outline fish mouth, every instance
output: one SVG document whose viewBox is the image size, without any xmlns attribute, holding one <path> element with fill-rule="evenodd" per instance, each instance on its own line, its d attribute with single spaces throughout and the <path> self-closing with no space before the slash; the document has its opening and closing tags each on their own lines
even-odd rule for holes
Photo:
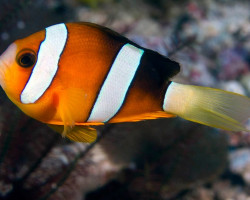
<svg viewBox="0 0 250 200">
<path fill-rule="evenodd" d="M 5 76 L 7 69 L 11 66 L 12 66 L 15 61 L 16 53 L 17 49 L 17 45 L 14 43 L 13 43 L 2 53 L 4 54 L 0 55 L 0 84 L 3 89 L 5 88 Z"/>
<path fill-rule="evenodd" d="M 3 89 L 5 85 L 4 82 L 4 76 L 5 78 L 4 74 L 5 74 L 6 65 L 0 58 L 0 84 Z M 0 57 L 1 59 L 1 55 Z"/>
</svg>

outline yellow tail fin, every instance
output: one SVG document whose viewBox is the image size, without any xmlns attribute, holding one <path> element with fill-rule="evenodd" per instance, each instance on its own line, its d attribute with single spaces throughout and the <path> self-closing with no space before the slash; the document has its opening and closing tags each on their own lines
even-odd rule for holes
<svg viewBox="0 0 250 200">
<path fill-rule="evenodd" d="M 197 86 L 179 84 L 179 83 L 172 82 L 169 87 L 165 95 L 163 109 L 167 112 L 177 115 L 185 119 L 209 126 L 220 128 L 225 130 L 236 131 L 250 131 L 246 129 L 242 123 L 250 117 L 250 98 L 234 93 L 212 88 Z"/>
</svg>

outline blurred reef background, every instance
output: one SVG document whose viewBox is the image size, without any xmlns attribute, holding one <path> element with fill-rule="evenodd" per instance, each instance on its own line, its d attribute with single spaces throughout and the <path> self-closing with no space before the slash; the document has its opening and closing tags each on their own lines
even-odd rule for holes
<svg viewBox="0 0 250 200">
<path fill-rule="evenodd" d="M 239 132 L 234 134 L 200 125 L 177 118 L 109 125 L 98 128 L 99 138 L 94 144 L 73 143 L 50 130 L 47 126 L 27 117 L 12 104 L 1 88 L 0 99 L 0 200 L 7 200 L 108 200 L 215 200 L 250 200 L 250 134 Z M 29 35 L 46 27 L 61 22 L 84 21 L 94 22 L 109 27 L 126 36 L 140 45 L 157 51 L 181 63 L 182 71 L 175 79 L 182 83 L 187 83 L 214 87 L 250 96 L 250 0 L 206 0 L 202 1 L 194 0 L 77 0 L 0 0 L 0 54 L 15 40 Z M 250 122 L 246 125 L 250 128 Z"/>
</svg>

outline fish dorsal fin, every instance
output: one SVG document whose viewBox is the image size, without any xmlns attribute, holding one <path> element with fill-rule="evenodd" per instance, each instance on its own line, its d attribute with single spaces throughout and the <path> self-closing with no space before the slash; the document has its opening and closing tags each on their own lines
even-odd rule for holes
<svg viewBox="0 0 250 200">
<path fill-rule="evenodd" d="M 94 28 L 99 30 L 113 38 L 119 40 L 120 42 L 129 43 L 130 43 L 138 47 L 138 45 L 131 41 L 127 38 L 123 36 L 117 32 L 108 28 L 104 26 L 89 22 L 76 22 L 72 24 L 77 25 L 82 26 L 82 25 Z"/>
<path fill-rule="evenodd" d="M 65 136 L 71 140 L 77 142 L 81 142 L 90 143 L 95 141 L 97 137 L 97 133 L 96 129 L 86 126 L 80 126 L 78 125 L 71 128 L 66 130 L 69 131 L 62 136 Z M 48 124 L 49 127 L 55 131 L 61 134 L 64 130 L 64 126 L 62 125 L 56 125 Z"/>
</svg>

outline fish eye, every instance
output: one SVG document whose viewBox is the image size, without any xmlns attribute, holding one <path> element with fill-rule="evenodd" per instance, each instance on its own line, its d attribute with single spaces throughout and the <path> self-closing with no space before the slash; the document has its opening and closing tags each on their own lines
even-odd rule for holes
<svg viewBox="0 0 250 200">
<path fill-rule="evenodd" d="M 34 51 L 27 49 L 23 49 L 25 50 L 20 51 L 17 56 L 16 59 L 17 63 L 22 67 L 26 68 L 30 67 L 34 65 L 36 61 L 36 55 Z"/>
</svg>

